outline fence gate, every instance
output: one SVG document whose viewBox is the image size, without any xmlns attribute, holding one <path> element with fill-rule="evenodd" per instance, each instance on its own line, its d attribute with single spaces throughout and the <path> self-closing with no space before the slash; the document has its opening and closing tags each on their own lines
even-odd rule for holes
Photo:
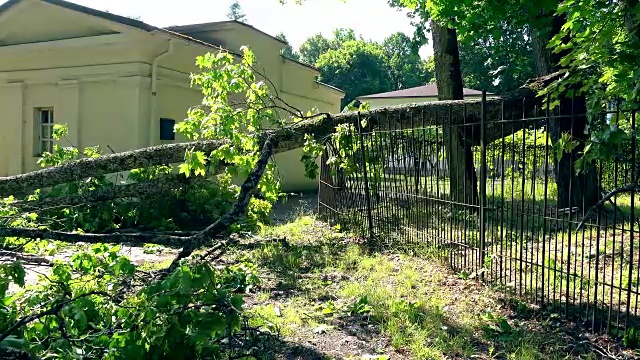
<svg viewBox="0 0 640 360">
<path fill-rule="evenodd" d="M 322 156 L 319 193 L 319 213 L 331 222 L 362 236 L 376 246 L 393 244 L 419 248 L 441 255 L 457 273 L 501 285 L 515 294 L 545 305 L 559 307 L 559 311 L 594 329 L 619 333 L 637 324 L 640 251 L 637 207 L 640 203 L 640 196 L 634 191 L 615 196 L 607 206 L 595 208 L 583 204 L 588 196 L 609 191 L 637 181 L 640 153 L 636 144 L 635 110 L 617 110 L 602 114 L 615 120 L 630 136 L 631 141 L 616 153 L 612 161 L 589 164 L 582 175 L 575 175 L 575 155 L 558 151 L 550 125 L 557 127 L 581 149 L 584 131 L 579 122 L 587 116 L 583 113 L 557 114 L 548 108 L 529 111 L 506 111 L 497 100 L 488 100 L 466 102 L 471 110 L 458 111 L 450 105 L 424 105 L 390 108 L 354 115 L 350 131 L 328 141 Z M 355 150 L 342 152 L 338 144 Z M 586 182 L 590 175 L 598 181 Z"/>
</svg>

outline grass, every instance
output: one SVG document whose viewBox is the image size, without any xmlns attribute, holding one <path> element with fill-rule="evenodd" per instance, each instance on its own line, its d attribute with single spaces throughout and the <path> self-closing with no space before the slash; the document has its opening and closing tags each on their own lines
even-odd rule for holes
<svg viewBox="0 0 640 360">
<path fill-rule="evenodd" d="M 631 196 L 623 193 L 615 198 L 616 210 L 610 203 L 588 220 L 583 228 L 575 231 L 580 219 L 576 215 L 558 214 L 556 207 L 556 184 L 550 180 L 546 184 L 542 178 L 534 182 L 512 173 L 510 177 L 491 179 L 487 182 L 486 233 L 485 253 L 480 255 L 481 239 L 477 208 L 448 203 L 449 181 L 431 176 L 416 178 L 403 175 L 388 176 L 380 194 L 372 198 L 373 231 L 382 242 L 400 243 L 407 247 L 429 243 L 440 258 L 444 258 L 453 269 L 474 277 L 480 270 L 491 282 L 505 286 L 519 295 L 564 307 L 569 315 L 592 324 L 597 330 L 624 331 L 625 315 L 621 314 L 629 309 L 633 321 L 640 325 L 640 313 L 638 309 L 640 277 L 636 268 L 640 253 L 640 248 L 637 244 L 640 223 L 631 223 Z M 346 193 L 337 195 L 340 220 L 350 229 L 354 230 L 353 224 L 365 226 L 363 233 L 368 233 L 366 216 L 361 195 L 357 209 Z M 640 204 L 640 195 L 636 195 L 635 204 Z M 415 189 L 416 180 L 420 184 L 417 193 Z"/>
<path fill-rule="evenodd" d="M 314 349 L 312 353 L 298 354 L 299 358 L 387 359 L 391 358 L 416 359 L 565 359 L 569 358 L 596 359 L 588 346 L 562 331 L 557 318 L 539 311 L 452 272 L 437 259 L 429 249 L 417 250 L 412 255 L 393 247 L 381 252 L 373 252 L 353 237 L 343 234 L 311 217 L 302 217 L 287 224 L 266 228 L 259 237 L 239 245 L 230 255 L 231 261 L 252 260 L 259 266 L 264 282 L 247 301 L 250 323 L 268 333 L 276 334 L 290 342 Z M 292 358 L 287 349 L 272 348 L 261 352 L 261 358 Z"/>
</svg>

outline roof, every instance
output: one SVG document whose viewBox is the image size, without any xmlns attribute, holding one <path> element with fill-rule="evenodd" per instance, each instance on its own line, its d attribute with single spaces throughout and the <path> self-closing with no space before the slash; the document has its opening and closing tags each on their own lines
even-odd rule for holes
<svg viewBox="0 0 640 360">
<path fill-rule="evenodd" d="M 195 39 L 185 35 L 170 30 L 157 27 L 138 20 L 87 7 L 63 0 L 40 0 L 40 1 L 75 11 L 121 24 L 137 28 L 144 31 L 151 32 L 160 32 L 172 37 L 181 39 L 202 46 L 217 49 L 223 49 L 216 45 Z M 0 14 L 6 11 L 25 0 L 9 0 L 0 6 Z"/>
<path fill-rule="evenodd" d="M 141 21 L 103 11 L 98 10 L 62 0 L 40 0 L 40 1 L 72 10 L 101 18 L 141 29 L 147 31 L 157 30 L 157 28 Z M 0 13 L 1 13 L 26 0 L 9 0 L 0 6 Z"/>
<path fill-rule="evenodd" d="M 313 66 L 310 65 L 294 59 L 292 59 L 286 56 L 282 55 L 281 56 L 282 58 L 295 64 L 309 69 L 314 71 L 318 73 L 320 72 L 318 69 Z"/>
<path fill-rule="evenodd" d="M 388 92 L 369 95 L 361 96 L 357 99 L 371 99 L 394 98 L 413 98 L 434 97 L 438 97 L 438 92 L 436 84 L 428 84 L 422 86 L 404 89 Z M 464 87 L 463 92 L 463 96 L 478 96 L 482 95 L 482 92 L 477 90 L 465 88 Z M 490 95 L 492 94 L 486 93 Z"/>
<path fill-rule="evenodd" d="M 213 27 L 228 24 L 235 24 L 247 27 L 264 35 L 273 39 L 274 40 L 283 44 L 287 44 L 288 43 L 261 30 L 256 28 L 249 24 L 240 21 L 234 20 L 229 20 L 225 21 L 213 22 L 193 24 L 174 26 L 170 26 L 165 28 L 167 30 L 179 33 L 191 33 L 209 31 Z"/>
<path fill-rule="evenodd" d="M 169 36 L 202 46 L 220 50 L 226 50 L 237 56 L 236 54 L 227 49 L 222 49 L 220 46 L 188 36 L 187 33 L 192 33 L 202 31 L 217 25 L 230 24 L 237 24 L 248 27 L 281 43 L 286 44 L 286 42 L 268 34 L 248 24 L 234 20 L 177 26 L 173 26 L 165 28 L 160 28 L 138 20 L 87 7 L 63 0 L 40 0 L 40 1 L 82 13 L 136 28 L 149 32 L 159 32 Z M 9 0 L 0 6 L 0 14 L 20 3 L 28 0 Z M 315 71 L 319 70 L 310 65 L 282 56 L 287 60 Z M 330 85 L 318 82 L 320 84 L 340 92 L 344 93 L 343 91 Z"/>
<path fill-rule="evenodd" d="M 282 40 L 248 24 L 237 20 L 230 20 L 226 21 L 214 22 L 172 26 L 164 28 L 164 30 L 182 34 L 193 34 L 193 33 L 210 31 L 214 27 L 226 24 L 238 24 L 247 27 L 268 37 L 284 45 L 288 44 L 287 42 Z M 313 66 L 285 56 L 282 57 L 285 59 L 312 70 L 319 72 L 319 70 Z"/>
</svg>

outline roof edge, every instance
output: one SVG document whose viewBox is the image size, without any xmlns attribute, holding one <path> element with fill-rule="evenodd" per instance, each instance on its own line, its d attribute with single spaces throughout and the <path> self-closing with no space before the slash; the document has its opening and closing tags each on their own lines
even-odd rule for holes
<svg viewBox="0 0 640 360">
<path fill-rule="evenodd" d="M 295 64 L 314 71 L 319 74 L 320 73 L 319 69 L 316 68 L 312 66 L 297 60 L 293 59 L 281 54 L 281 56 L 285 61 L 289 61 Z"/>
<path fill-rule="evenodd" d="M 345 96 L 346 92 L 336 87 L 322 82 L 317 80 L 315 80 L 316 83 L 320 85 L 328 88 Z"/>
<path fill-rule="evenodd" d="M 178 32 L 185 31 L 199 32 L 209 31 L 205 28 L 208 26 L 230 24 L 237 24 L 242 26 L 247 27 L 268 37 L 286 46 L 288 43 L 249 24 L 236 20 L 226 20 L 224 21 L 212 22 L 191 24 L 170 26 L 163 28 L 171 31 Z M 198 31 L 198 28 L 202 30 Z"/>
<path fill-rule="evenodd" d="M 392 99 L 411 98 L 437 98 L 437 95 L 429 96 L 376 96 L 369 95 L 365 96 L 361 96 L 356 98 L 357 99 Z M 467 97 L 479 97 L 483 95 L 481 94 L 468 94 L 463 96 Z M 493 94 L 487 93 L 487 95 L 495 95 Z"/>
<path fill-rule="evenodd" d="M 113 21 L 121 24 L 130 26 L 149 31 L 157 29 L 158 28 L 142 21 L 100 10 L 63 0 L 40 0 L 41 1 L 53 5 L 62 7 L 71 10 Z M 17 3 L 24 0 L 16 0 Z"/>
</svg>

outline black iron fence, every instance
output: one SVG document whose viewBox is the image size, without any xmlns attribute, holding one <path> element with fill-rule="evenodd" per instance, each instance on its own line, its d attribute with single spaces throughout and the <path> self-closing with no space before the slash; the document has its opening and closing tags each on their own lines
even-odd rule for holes
<svg viewBox="0 0 640 360">
<path fill-rule="evenodd" d="M 536 106 L 513 109 L 500 102 L 484 98 L 474 102 L 389 108 L 355 115 L 353 127 L 327 142 L 321 169 L 319 211 L 331 221 L 359 232 L 373 243 L 397 242 L 411 246 L 422 244 L 446 259 L 452 269 L 465 276 L 483 279 L 543 305 L 557 306 L 560 312 L 595 330 L 620 334 L 639 325 L 638 301 L 640 278 L 639 210 L 640 196 L 634 186 L 639 180 L 636 112 L 619 105 L 598 115 L 579 112 L 574 102 L 553 109 Z M 585 122 L 588 116 L 600 116 L 601 129 L 591 128 L 591 139 L 598 135 L 616 146 L 585 146 Z M 600 201 L 607 193 L 626 186 L 626 190 L 606 201 Z M 353 150 L 344 151 L 345 143 Z"/>
</svg>

